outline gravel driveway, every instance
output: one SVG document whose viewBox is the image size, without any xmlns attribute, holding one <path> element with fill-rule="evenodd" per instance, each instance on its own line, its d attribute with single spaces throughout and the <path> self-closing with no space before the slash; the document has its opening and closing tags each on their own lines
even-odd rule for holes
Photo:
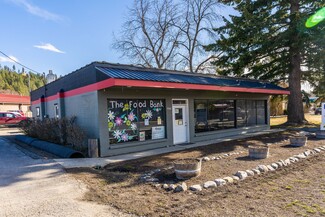
<svg viewBox="0 0 325 217">
<path fill-rule="evenodd" d="M 17 149 L 15 144 L 1 136 L 7 133 L 2 130 L 0 132 L 0 216 L 49 216 L 111 216 L 128 216 L 122 213 L 117 210 L 109 206 L 100 205 L 93 203 L 82 201 L 83 194 L 88 191 L 85 185 L 70 176 L 62 169 L 60 165 L 51 160 L 41 159 L 33 159 Z"/>
</svg>

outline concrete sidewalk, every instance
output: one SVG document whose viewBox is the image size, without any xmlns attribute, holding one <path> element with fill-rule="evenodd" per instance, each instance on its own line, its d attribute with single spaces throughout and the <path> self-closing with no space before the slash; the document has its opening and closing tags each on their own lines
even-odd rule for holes
<svg viewBox="0 0 325 217">
<path fill-rule="evenodd" d="M 284 129 L 269 129 L 271 130 L 266 130 L 258 132 L 252 133 L 241 134 L 233 137 L 231 139 L 227 138 L 223 138 L 201 142 L 196 143 L 187 145 L 178 145 L 170 147 L 163 148 L 146 151 L 133 153 L 122 155 L 115 156 L 102 158 L 86 158 L 64 159 L 55 159 L 53 160 L 60 164 L 65 168 L 91 167 L 98 166 L 104 166 L 111 163 L 115 163 L 130 160 L 137 159 L 150 156 L 158 155 L 172 152 L 181 151 L 187 149 L 219 143 L 226 141 L 229 141 L 251 137 L 261 135 L 273 133 L 280 132 L 284 131 Z"/>
</svg>

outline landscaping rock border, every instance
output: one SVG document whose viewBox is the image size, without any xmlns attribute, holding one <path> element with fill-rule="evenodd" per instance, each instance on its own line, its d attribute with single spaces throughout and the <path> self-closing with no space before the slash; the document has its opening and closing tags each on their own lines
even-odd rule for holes
<svg viewBox="0 0 325 217">
<path fill-rule="evenodd" d="M 238 171 L 232 176 L 222 178 L 218 178 L 213 181 L 207 181 L 202 184 L 196 184 L 191 186 L 187 188 L 185 181 L 178 185 L 172 184 L 169 185 L 164 183 L 162 188 L 168 191 L 173 191 L 174 193 L 188 190 L 196 192 L 205 189 L 221 187 L 233 182 L 245 180 L 245 179 L 253 176 L 275 171 L 282 167 L 286 167 L 298 162 L 304 160 L 308 157 L 319 154 L 325 152 L 325 145 L 315 148 L 306 150 L 305 152 L 295 155 L 284 160 L 280 160 L 276 162 L 272 163 L 268 165 L 259 165 L 255 168 L 244 171 Z"/>
<path fill-rule="evenodd" d="M 160 181 L 156 178 L 154 178 L 154 174 L 155 175 L 163 170 L 168 170 L 173 169 L 173 166 L 172 166 L 161 169 L 156 169 L 145 173 L 140 176 L 140 181 L 148 183 L 153 183 L 155 184 Z M 220 155 L 218 155 L 210 157 L 205 156 L 207 157 L 198 158 L 200 161 L 202 158 L 202 162 L 205 162 L 215 160 L 219 160 L 224 159 L 228 157 L 245 153 L 245 151 L 238 151 L 236 152 L 232 152 Z"/>
</svg>

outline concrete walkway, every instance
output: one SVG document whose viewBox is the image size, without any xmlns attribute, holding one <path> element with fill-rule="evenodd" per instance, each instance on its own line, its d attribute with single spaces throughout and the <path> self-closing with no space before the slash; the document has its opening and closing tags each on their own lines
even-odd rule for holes
<svg viewBox="0 0 325 217">
<path fill-rule="evenodd" d="M 0 137 L 0 217 L 13 216 L 17 217 L 24 216 L 67 216 L 71 217 L 88 216 L 126 216 L 112 207 L 99 205 L 82 201 L 83 194 L 88 191 L 84 185 L 67 174 L 59 164 L 52 160 L 46 160 L 40 159 L 36 160 L 29 157 L 16 148 L 15 145 L 2 137 Z"/>
<path fill-rule="evenodd" d="M 234 136 L 231 139 L 227 138 L 223 138 L 201 142 L 193 144 L 185 145 L 177 145 L 172 147 L 156 149 L 152 150 L 134 153 L 102 158 L 91 158 L 69 159 L 53 159 L 57 162 L 66 168 L 90 167 L 99 166 L 104 166 L 108 164 L 113 163 L 145 157 L 163 154 L 177 151 L 181 151 L 186 149 L 209 145 L 210 144 L 214 144 L 222 142 L 245 138 L 255 136 L 272 133 L 284 131 L 283 129 L 269 129 L 271 130 L 266 130 L 258 132 L 252 133 L 245 133 Z"/>
</svg>

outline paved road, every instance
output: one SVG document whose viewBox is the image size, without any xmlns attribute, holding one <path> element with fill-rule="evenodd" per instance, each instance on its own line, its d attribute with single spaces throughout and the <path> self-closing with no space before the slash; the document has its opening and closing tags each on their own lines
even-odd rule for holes
<svg viewBox="0 0 325 217">
<path fill-rule="evenodd" d="M 10 217 L 15 216 L 73 216 L 127 216 L 110 207 L 82 201 L 82 196 L 87 190 L 84 184 L 81 183 L 66 174 L 60 165 L 52 160 L 38 159 L 33 159 L 21 152 L 13 143 L 1 136 L 9 133 L 2 130 L 0 132 L 0 217 L 6 216 Z"/>
</svg>

